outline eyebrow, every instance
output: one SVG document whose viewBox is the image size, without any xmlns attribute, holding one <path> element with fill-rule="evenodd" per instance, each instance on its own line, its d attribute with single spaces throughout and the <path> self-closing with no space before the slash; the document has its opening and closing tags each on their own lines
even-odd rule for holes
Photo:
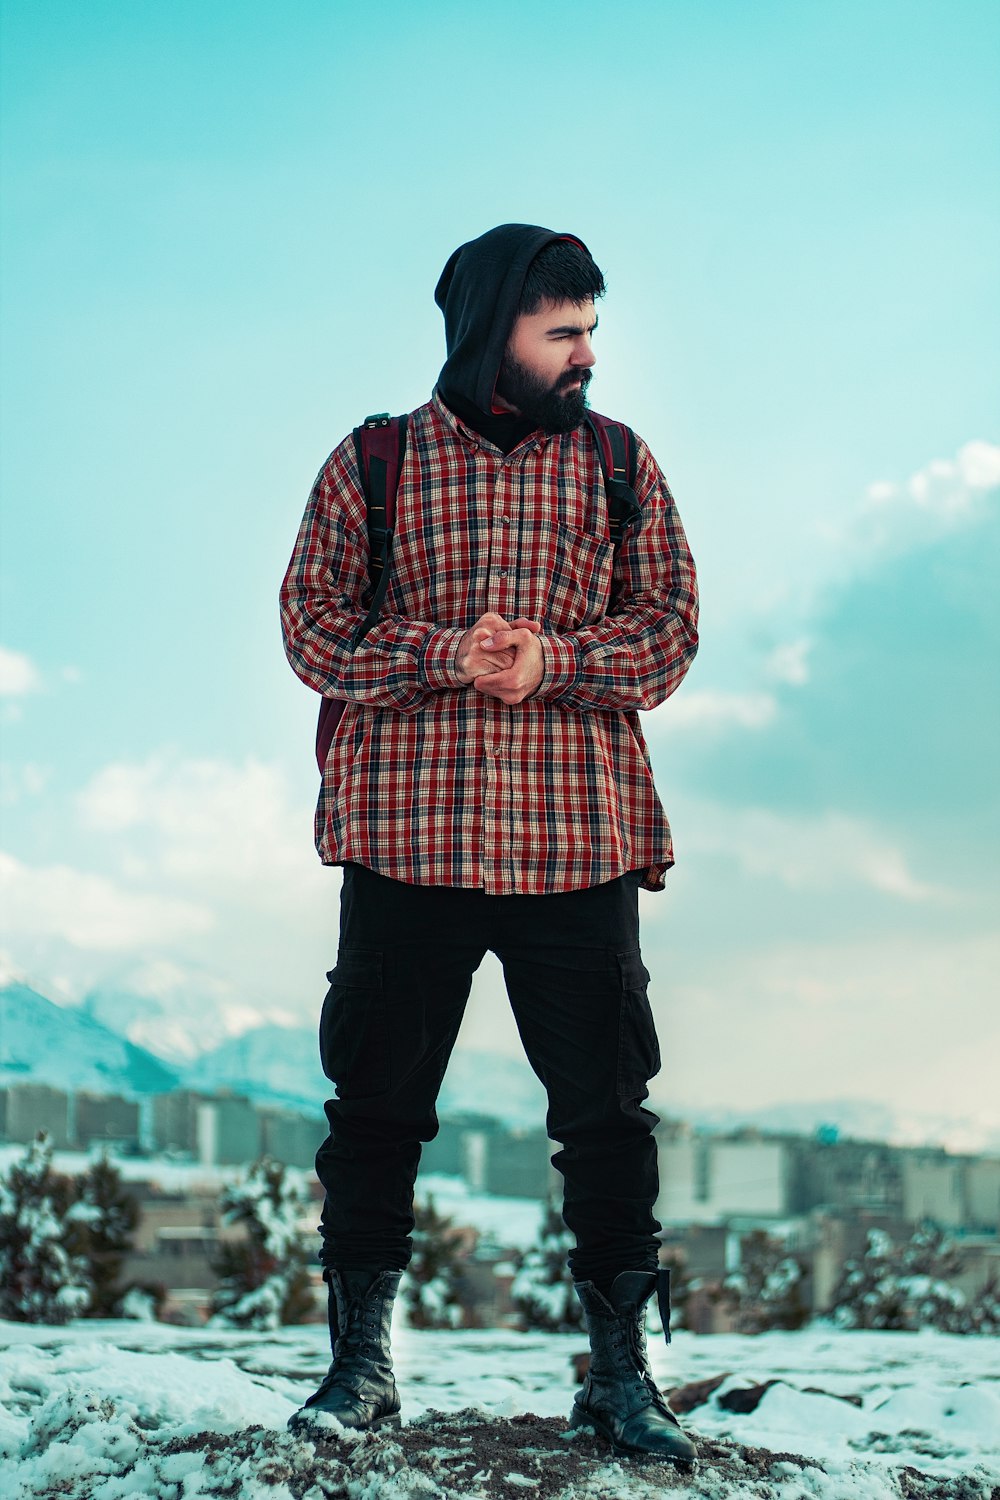
<svg viewBox="0 0 1000 1500">
<path fill-rule="evenodd" d="M 587 327 L 581 324 L 567 325 L 560 325 L 546 330 L 546 335 L 559 334 L 568 334 L 579 335 L 585 333 L 592 333 L 597 329 L 599 322 L 599 318 L 595 316 L 594 322 Z"/>
</svg>

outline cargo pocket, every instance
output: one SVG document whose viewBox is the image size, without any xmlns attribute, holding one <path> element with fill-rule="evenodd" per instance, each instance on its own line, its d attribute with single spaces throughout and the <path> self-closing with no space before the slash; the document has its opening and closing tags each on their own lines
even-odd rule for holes
<svg viewBox="0 0 1000 1500">
<path fill-rule="evenodd" d="M 327 974 L 330 984 L 321 1013 L 319 1033 L 320 1055 L 324 1073 L 337 1087 L 338 1097 L 345 1099 L 363 1098 L 383 1093 L 390 1087 L 389 1030 L 387 1008 L 383 985 L 381 952 L 374 950 L 349 949 L 340 951 L 336 968 Z"/>
<path fill-rule="evenodd" d="M 617 1088 L 620 1097 L 645 1099 L 647 1093 L 647 1083 L 659 1072 L 661 1061 L 655 1027 L 647 992 L 649 976 L 638 951 L 617 955 L 622 987 L 621 999 Z"/>
</svg>

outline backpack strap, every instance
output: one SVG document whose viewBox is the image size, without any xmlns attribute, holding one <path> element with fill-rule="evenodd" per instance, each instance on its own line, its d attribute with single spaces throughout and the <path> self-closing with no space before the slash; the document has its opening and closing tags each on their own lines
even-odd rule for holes
<svg viewBox="0 0 1000 1500">
<path fill-rule="evenodd" d="M 378 618 L 386 594 L 390 572 L 389 566 L 395 522 L 396 496 L 406 448 L 408 417 L 404 415 L 393 418 L 388 412 L 368 416 L 353 433 L 358 473 L 366 504 L 366 519 L 369 542 L 369 577 L 375 589 L 366 616 L 356 629 L 353 642 L 355 648 Z M 344 700 L 334 697 L 323 697 L 320 703 L 316 736 L 316 758 L 322 774 L 336 729 L 345 708 Z"/>
<path fill-rule="evenodd" d="M 634 490 L 638 469 L 637 446 L 634 431 L 624 424 L 588 410 L 584 420 L 596 443 L 608 505 L 609 536 L 616 549 L 631 530 L 640 528 L 642 519 L 641 508 Z"/>
<path fill-rule="evenodd" d="M 386 412 L 367 417 L 353 433 L 359 473 L 366 501 L 366 515 L 369 540 L 369 574 L 375 589 L 367 614 L 356 630 L 353 645 L 357 646 L 378 619 L 388 586 L 395 519 L 396 497 L 406 449 L 408 422 L 406 415 L 393 418 Z"/>
</svg>

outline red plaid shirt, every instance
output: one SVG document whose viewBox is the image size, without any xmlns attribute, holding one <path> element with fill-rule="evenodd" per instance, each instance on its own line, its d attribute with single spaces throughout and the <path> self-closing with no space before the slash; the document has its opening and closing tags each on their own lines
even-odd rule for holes
<svg viewBox="0 0 1000 1500">
<path fill-rule="evenodd" d="M 558 437 L 536 432 L 506 455 L 464 424 L 436 397 L 412 414 L 399 488 L 389 588 L 381 616 L 355 651 L 350 642 L 370 596 L 365 502 L 350 439 L 333 451 L 313 489 L 280 594 L 286 652 L 297 675 L 315 691 L 347 700 L 326 764 L 316 818 L 317 846 L 324 863 L 356 862 L 406 883 L 473 887 L 495 894 L 549 893 L 588 887 L 642 868 L 649 889 L 660 889 L 673 857 L 669 826 L 655 790 L 637 711 L 658 705 L 680 684 L 697 649 L 697 595 L 694 568 L 672 496 L 647 447 L 639 440 L 637 492 L 643 518 L 615 554 L 608 537 L 608 514 L 596 444 L 586 428 Z M 512 707 L 459 682 L 455 663 L 462 634 L 488 611 L 542 622 L 543 682 L 530 698 Z"/>
</svg>

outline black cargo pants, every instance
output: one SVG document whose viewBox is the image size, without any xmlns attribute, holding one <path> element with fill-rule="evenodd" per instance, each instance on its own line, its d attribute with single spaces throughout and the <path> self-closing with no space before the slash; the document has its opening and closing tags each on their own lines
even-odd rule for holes
<svg viewBox="0 0 1000 1500">
<path fill-rule="evenodd" d="M 410 885 L 383 877 L 357 864 L 344 867 L 339 953 L 322 1012 L 319 1043 L 324 1070 L 338 1092 L 325 1106 L 331 1132 L 317 1154 L 316 1169 L 325 1193 L 321 1258 L 326 1266 L 402 1269 L 409 1262 L 413 1189 L 422 1143 L 433 1139 L 439 1128 L 434 1106 L 477 969 L 489 949 L 502 964 L 512 1010 L 529 1062 L 548 1093 L 547 1131 L 562 1148 L 552 1159 L 564 1179 L 564 1219 L 577 1241 L 570 1260 L 575 1279 L 604 1281 L 622 1270 L 656 1267 L 656 1116 L 642 1107 L 660 1059 L 638 942 L 638 873 L 587 889 L 558 894 L 494 896 L 470 889 Z"/>
</svg>

